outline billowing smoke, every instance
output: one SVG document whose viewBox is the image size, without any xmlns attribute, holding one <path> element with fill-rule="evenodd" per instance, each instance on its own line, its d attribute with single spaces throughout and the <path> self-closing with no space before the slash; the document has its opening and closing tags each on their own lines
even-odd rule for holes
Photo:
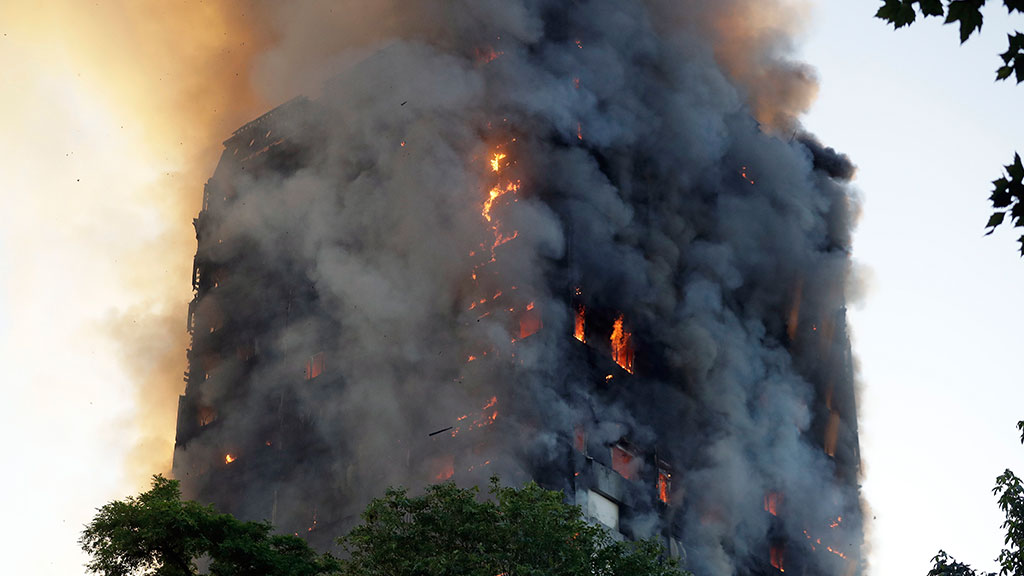
<svg viewBox="0 0 1024 576">
<path fill-rule="evenodd" d="M 672 535 L 681 540 L 689 567 L 699 574 L 736 574 L 763 563 L 803 562 L 814 571 L 841 573 L 857 568 L 860 540 L 856 419 L 844 307 L 854 206 L 847 183 L 854 171 L 849 160 L 801 131 L 796 118 L 814 96 L 813 74 L 788 59 L 787 32 L 762 16 L 780 8 L 773 2 L 480 0 L 421 1 L 296 13 L 286 6 L 274 9 L 280 37 L 258 66 L 258 75 L 284 95 L 327 78 L 312 100 L 296 99 L 230 138 L 196 224 L 199 240 L 190 381 L 181 409 L 175 469 L 194 493 L 250 516 L 267 517 L 285 529 L 337 536 L 386 484 L 417 486 L 449 477 L 471 484 L 497 473 L 510 483 L 534 476 L 571 495 L 580 454 L 641 480 L 671 469 L 671 489 L 623 490 L 619 531 L 628 536 Z M 608 450 L 625 445 L 635 461 L 627 472 Z M 618 349 L 612 333 L 629 340 Z"/>
</svg>

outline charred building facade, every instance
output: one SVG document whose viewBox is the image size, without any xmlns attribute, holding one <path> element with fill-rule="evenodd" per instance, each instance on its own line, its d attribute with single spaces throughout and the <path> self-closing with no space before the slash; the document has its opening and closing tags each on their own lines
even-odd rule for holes
<svg viewBox="0 0 1024 576">
<path fill-rule="evenodd" d="M 663 38 L 649 24 L 563 19 L 562 9 L 548 8 L 543 42 L 472 35 L 454 45 L 416 40 L 397 42 L 327 83 L 319 97 L 294 99 L 235 131 L 204 191 L 188 321 L 192 342 L 178 416 L 174 470 L 187 494 L 248 518 L 265 518 L 324 547 L 354 524 L 366 503 L 390 484 L 416 488 L 439 480 L 478 485 L 494 474 L 511 483 L 532 479 L 562 492 L 588 516 L 622 538 L 658 536 L 695 574 L 859 574 L 862 539 L 856 405 L 844 300 L 852 218 L 849 161 L 805 135 L 780 137 L 756 123 L 740 92 L 710 54 Z"/>
</svg>

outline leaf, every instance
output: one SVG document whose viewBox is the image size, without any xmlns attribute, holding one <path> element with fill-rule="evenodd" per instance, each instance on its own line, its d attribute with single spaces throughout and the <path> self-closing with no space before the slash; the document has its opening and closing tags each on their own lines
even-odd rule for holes
<svg viewBox="0 0 1024 576">
<path fill-rule="evenodd" d="M 981 6 L 984 4 L 984 0 L 953 0 L 949 5 L 945 23 L 948 24 L 959 21 L 960 25 L 960 33 L 961 43 L 963 43 L 976 31 L 981 29 L 983 22 L 983 17 L 980 10 Z"/>
<path fill-rule="evenodd" d="M 1009 14 L 1015 11 L 1024 13 L 1024 0 L 1004 0 L 1004 5 L 1007 9 Z"/>
<path fill-rule="evenodd" d="M 922 14 L 927 17 L 930 16 L 942 16 L 944 12 L 943 4 L 941 0 L 919 0 L 919 3 Z M 1024 2 L 1024 0 L 1009 0 L 1012 1 Z"/>
<path fill-rule="evenodd" d="M 884 5 L 879 8 L 874 17 L 885 20 L 893 24 L 896 29 L 910 24 L 914 22 L 916 18 L 916 14 L 911 0 L 884 0 Z"/>
<path fill-rule="evenodd" d="M 1007 172 L 1011 179 L 1011 181 L 1019 183 L 1024 181 L 1024 166 L 1018 153 L 1015 152 L 1014 163 L 1005 167 Z"/>
<path fill-rule="evenodd" d="M 985 235 L 991 235 L 995 230 L 1003 221 L 1005 216 L 1005 212 L 997 212 L 992 214 L 985 228 L 992 228 Z"/>
<path fill-rule="evenodd" d="M 1013 67 L 1009 66 L 1002 66 L 997 70 L 997 74 L 996 76 L 997 80 L 1004 80 L 1010 76 L 1014 71 Z"/>
<path fill-rule="evenodd" d="M 994 208 L 1000 209 L 1005 208 L 1011 204 L 1012 200 L 1012 196 L 1008 189 L 1009 187 L 1009 182 L 1003 177 L 993 181 L 994 188 L 990 198 Z"/>
</svg>

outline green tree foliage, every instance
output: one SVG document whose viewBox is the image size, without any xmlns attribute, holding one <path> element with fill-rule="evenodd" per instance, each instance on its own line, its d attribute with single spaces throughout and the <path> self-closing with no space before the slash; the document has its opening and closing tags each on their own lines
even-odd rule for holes
<svg viewBox="0 0 1024 576">
<path fill-rule="evenodd" d="M 661 543 L 651 540 L 632 543 L 614 542 L 604 529 L 587 523 L 581 517 L 579 508 L 564 503 L 562 493 L 544 490 L 532 482 L 520 489 L 502 487 L 492 478 L 491 500 L 478 501 L 476 489 L 461 489 L 450 483 L 430 487 L 423 496 L 411 497 L 403 489 L 389 489 L 384 497 L 374 500 L 362 515 L 364 523 L 339 541 L 351 553 L 341 572 L 346 576 L 679 576 L 684 574 L 673 561 L 664 559 Z"/>
<path fill-rule="evenodd" d="M 945 24 L 958 24 L 961 43 L 965 42 L 975 33 L 981 31 L 983 24 L 982 8 L 987 0 L 882 0 L 883 4 L 876 12 L 876 17 L 891 23 L 897 29 L 914 23 L 919 14 L 923 17 L 944 17 Z M 1024 172 L 1019 155 L 1015 154 L 1013 163 L 1004 167 L 1006 175 L 992 182 L 994 186 L 990 199 L 994 210 L 986 226 L 990 235 L 1004 220 L 1009 213 L 1013 227 L 1024 227 Z M 1000 55 L 1002 62 L 996 71 L 996 80 L 1007 80 L 1012 74 L 1018 84 L 1024 81 L 1024 34 L 1015 31 L 1008 35 L 1008 49 Z M 1008 13 L 1024 13 L 1024 0 L 1001 0 Z M 1022 256 L 1024 256 L 1024 234 L 1018 240 Z"/>
<path fill-rule="evenodd" d="M 87 565 L 87 571 L 104 576 L 195 576 L 199 559 L 209 560 L 209 573 L 213 576 L 313 576 L 336 573 L 341 564 L 329 555 L 318 555 L 301 539 L 295 536 L 273 535 L 269 523 L 243 522 L 227 514 L 219 514 L 212 507 L 182 500 L 178 482 L 158 475 L 153 477 L 152 488 L 138 496 L 112 502 L 102 507 L 85 529 L 79 542 L 92 559 Z"/>
<path fill-rule="evenodd" d="M 996 480 L 992 493 L 997 497 L 998 505 L 1006 517 L 1001 527 L 1007 532 L 1004 539 L 1004 547 L 996 560 L 1000 564 L 1000 576 L 1024 576 L 1024 483 L 1008 468 Z M 995 573 L 983 573 L 973 570 L 969 565 L 958 562 L 942 550 L 932 560 L 934 565 L 927 576 L 995 576 Z M 1024 445 L 1024 421 L 1019 421 L 1016 426 L 1021 433 L 1021 441 Z"/>
<path fill-rule="evenodd" d="M 972 569 L 969 565 L 958 562 L 954 559 L 948 556 L 945 551 L 940 550 L 939 552 L 932 560 L 934 564 L 933 568 L 928 572 L 927 576 L 995 576 L 994 573 L 983 574 Z"/>
</svg>

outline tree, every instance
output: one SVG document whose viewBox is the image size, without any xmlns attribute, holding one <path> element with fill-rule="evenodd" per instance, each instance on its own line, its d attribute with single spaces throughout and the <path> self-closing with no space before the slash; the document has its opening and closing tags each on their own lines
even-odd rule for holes
<svg viewBox="0 0 1024 576">
<path fill-rule="evenodd" d="M 999 506 L 1006 517 L 1001 527 L 1005 530 L 1004 547 L 996 560 L 1000 565 L 1000 576 L 1024 576 L 1024 483 L 1008 468 L 996 480 L 996 484 L 992 491 L 997 497 Z M 960 563 L 941 550 L 932 560 L 934 565 L 927 576 L 995 576 L 994 573 L 982 573 L 971 569 L 969 565 Z M 1021 441 L 1024 445 L 1024 421 L 1019 421 L 1016 426 L 1021 433 Z"/>
<path fill-rule="evenodd" d="M 216 576 L 313 576 L 336 573 L 341 564 L 330 555 L 319 555 L 297 536 L 274 535 L 268 522 L 243 522 L 228 514 L 217 513 L 213 508 L 191 501 L 182 501 L 178 482 L 158 475 L 153 477 L 152 488 L 138 496 L 105 504 L 86 527 L 79 541 L 82 547 L 93 559 L 86 566 L 89 572 L 106 576 L 193 576 L 198 574 L 197 563 L 202 558 L 209 559 L 209 574 Z"/>
<path fill-rule="evenodd" d="M 383 497 L 373 500 L 362 515 L 363 523 L 340 540 L 351 556 L 344 561 L 316 553 L 297 536 L 273 535 L 270 523 L 244 522 L 193 501 L 182 501 L 178 482 L 156 475 L 148 492 L 103 506 L 84 530 L 79 542 L 92 559 L 87 565 L 87 571 L 104 576 L 196 576 L 201 558 L 208 561 L 211 576 L 686 576 L 674 561 L 665 558 L 661 544 L 653 539 L 627 543 L 613 541 L 606 530 L 583 521 L 579 508 L 564 503 L 562 494 L 529 483 L 521 489 L 501 487 L 495 477 L 491 482 L 492 501 L 477 501 L 477 489 L 461 489 L 450 483 L 429 487 L 423 496 L 410 497 L 404 489 L 389 488 Z"/>
<path fill-rule="evenodd" d="M 882 0 L 883 4 L 876 12 L 876 17 L 891 23 L 897 29 L 914 23 L 919 13 L 923 17 L 945 17 L 944 24 L 958 23 L 961 43 L 965 42 L 975 33 L 981 31 L 983 23 L 982 7 L 986 4 L 986 0 Z M 993 190 L 990 196 L 990 201 L 994 210 L 987 223 L 989 236 L 1009 215 L 1014 227 L 1024 227 L 1024 166 L 1019 155 L 1015 153 L 1013 163 L 1004 166 L 1005 175 L 993 181 Z M 1015 31 L 1008 35 L 1008 49 L 1000 55 L 1002 63 L 996 71 L 996 79 L 1002 81 L 1013 75 L 1018 85 L 1024 81 L 1024 34 Z M 1024 13 L 1024 0 L 1001 0 L 1008 13 Z M 1018 240 L 1022 257 L 1024 257 L 1024 234 Z"/>
<path fill-rule="evenodd" d="M 605 529 L 589 524 L 582 519 L 579 508 L 565 504 L 561 493 L 544 490 L 532 482 L 519 489 L 502 487 L 492 478 L 489 501 L 477 501 L 477 489 L 461 489 L 450 483 L 431 486 L 422 497 L 410 497 L 404 489 L 389 489 L 384 496 L 373 501 L 362 515 L 364 523 L 339 541 L 351 553 L 341 572 L 346 576 L 679 576 L 684 574 L 673 561 L 664 558 L 662 546 L 653 540 L 626 543 L 613 541 Z"/>
</svg>

